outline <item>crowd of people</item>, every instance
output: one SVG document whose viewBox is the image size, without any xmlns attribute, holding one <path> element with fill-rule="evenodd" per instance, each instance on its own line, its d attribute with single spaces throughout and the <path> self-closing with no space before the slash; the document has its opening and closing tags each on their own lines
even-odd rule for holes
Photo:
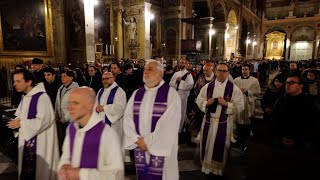
<svg viewBox="0 0 320 180">
<path fill-rule="evenodd" d="M 15 117 L 6 125 L 11 129 L 18 129 L 15 133 L 19 140 L 18 166 L 20 179 L 57 179 L 66 180 L 89 179 L 124 179 L 125 170 L 124 162 L 132 162 L 135 166 L 138 180 L 148 179 L 157 180 L 179 180 L 178 155 L 179 144 L 187 137 L 189 143 L 193 139 L 198 139 L 200 163 L 202 167 L 201 171 L 211 179 L 223 179 L 231 145 L 235 144 L 241 151 L 247 152 L 249 139 L 255 135 L 252 126 L 256 99 L 261 96 L 261 83 L 271 83 L 261 99 L 261 106 L 264 112 L 263 119 L 267 129 L 262 142 L 289 151 L 296 151 L 302 156 L 311 154 L 319 150 L 318 124 L 320 97 L 320 64 L 313 62 L 283 62 L 277 65 L 273 62 L 262 60 L 212 63 L 204 61 L 194 66 L 185 59 L 181 59 L 176 67 L 167 64 L 165 68 L 159 60 L 141 60 L 136 64 L 115 61 L 103 67 L 87 64 L 82 68 L 70 68 L 66 66 L 60 71 L 44 66 L 44 61 L 35 57 L 32 61 L 32 73 L 20 65 L 17 65 L 13 74 L 14 91 L 12 97 L 12 105 L 16 108 Z M 298 158 L 300 163 L 292 168 L 306 170 L 304 158 Z M 279 68 L 279 72 L 272 81 L 268 78 L 270 71 Z"/>
</svg>

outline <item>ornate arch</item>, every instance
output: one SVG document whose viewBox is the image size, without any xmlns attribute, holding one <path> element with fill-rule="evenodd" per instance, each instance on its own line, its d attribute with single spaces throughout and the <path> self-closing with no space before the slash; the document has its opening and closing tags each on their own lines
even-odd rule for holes
<svg viewBox="0 0 320 180">
<path fill-rule="evenodd" d="M 312 41 L 316 39 L 316 29 L 311 26 L 298 26 L 291 32 L 290 36 L 290 40 L 293 41 Z"/>
</svg>

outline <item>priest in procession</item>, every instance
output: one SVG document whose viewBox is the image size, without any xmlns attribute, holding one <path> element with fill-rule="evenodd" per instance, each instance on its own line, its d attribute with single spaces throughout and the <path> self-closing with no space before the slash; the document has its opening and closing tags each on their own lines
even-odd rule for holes
<svg viewBox="0 0 320 180">
<path fill-rule="evenodd" d="M 66 135 L 63 146 L 63 152 L 58 165 L 58 175 L 61 180 L 77 179 L 86 180 L 93 179 L 124 180 L 124 167 L 122 153 L 121 142 L 117 133 L 108 125 L 104 121 L 95 111 L 94 107 L 95 101 L 95 93 L 93 89 L 86 87 L 79 87 L 71 90 L 68 102 L 68 109 L 70 116 L 71 122 L 66 131 Z"/>
<path fill-rule="evenodd" d="M 15 134 L 18 138 L 18 179 L 23 180 L 44 180 L 42 179 L 51 180 L 55 180 L 57 176 L 56 170 L 59 159 L 58 143 L 57 132 L 54 113 L 50 98 L 47 94 L 43 83 L 36 84 L 35 77 L 27 70 L 17 70 L 14 74 L 14 86 L 18 92 L 22 92 L 25 94 L 22 99 L 15 113 L 16 118 L 9 121 L 7 126 L 11 129 L 17 130 Z"/>
<path fill-rule="evenodd" d="M 127 149 L 134 149 L 135 164 L 137 173 L 137 178 L 140 180 L 145 180 L 149 179 L 156 180 L 179 180 L 178 157 L 178 134 L 181 116 L 181 100 L 179 95 L 175 89 L 166 84 L 162 78 L 164 69 L 162 64 L 155 60 L 148 60 L 143 75 L 144 86 L 134 92 L 128 102 L 124 116 L 124 139 L 123 146 Z"/>
</svg>

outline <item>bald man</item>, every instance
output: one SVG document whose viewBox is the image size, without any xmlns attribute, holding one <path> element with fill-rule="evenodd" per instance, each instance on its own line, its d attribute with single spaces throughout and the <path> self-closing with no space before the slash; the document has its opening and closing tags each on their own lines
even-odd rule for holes
<svg viewBox="0 0 320 180">
<path fill-rule="evenodd" d="M 135 164 L 137 169 L 138 180 L 150 179 L 155 180 L 179 180 L 179 175 L 178 162 L 177 158 L 178 152 L 178 132 L 180 123 L 181 109 L 181 101 L 179 95 L 175 89 L 169 86 L 162 80 L 163 72 L 163 65 L 159 62 L 155 60 L 148 60 L 145 68 L 143 78 L 145 84 L 146 85 L 135 91 L 129 100 L 124 115 L 124 141 L 123 146 L 127 149 L 134 149 Z"/>
<path fill-rule="evenodd" d="M 93 89 L 86 87 L 71 89 L 68 102 L 68 110 L 70 115 L 71 123 L 67 128 L 66 135 L 63 146 L 63 152 L 58 167 L 58 173 L 60 180 L 86 180 L 93 179 L 124 180 L 124 167 L 120 142 L 120 140 L 116 132 L 109 126 L 105 124 L 94 110 L 95 97 L 95 93 Z"/>
<path fill-rule="evenodd" d="M 123 116 L 127 101 L 125 91 L 115 82 L 115 78 L 111 72 L 107 72 L 102 75 L 102 80 L 103 88 L 101 88 L 98 92 L 96 97 L 95 110 L 99 115 L 100 118 L 104 120 L 105 123 L 111 126 L 111 128 L 115 130 L 122 141 L 123 133 Z M 126 162 L 130 162 L 130 158 L 129 153 L 127 150 L 126 153 L 123 150 L 124 160 Z"/>
<path fill-rule="evenodd" d="M 214 77 L 213 69 L 213 65 L 209 63 L 208 63 L 203 66 L 203 71 L 204 73 L 199 76 L 194 87 L 194 91 L 196 98 L 200 92 L 200 91 L 204 85 L 205 86 L 208 83 L 212 81 L 213 81 Z M 192 122 L 192 126 L 193 130 L 192 135 L 196 137 L 198 136 L 198 132 L 200 131 L 202 122 L 203 120 L 204 112 L 201 111 L 197 105 L 195 108 L 195 114 L 193 117 Z"/>
<path fill-rule="evenodd" d="M 126 94 L 124 90 L 120 87 L 118 85 L 115 81 L 115 79 L 112 73 L 111 72 L 107 72 L 102 75 L 102 80 L 103 88 L 100 89 L 97 94 L 96 99 L 95 109 L 101 119 L 102 119 L 114 129 L 118 134 L 120 138 L 121 139 L 122 139 L 123 129 L 122 120 L 127 101 L 126 98 Z"/>
</svg>

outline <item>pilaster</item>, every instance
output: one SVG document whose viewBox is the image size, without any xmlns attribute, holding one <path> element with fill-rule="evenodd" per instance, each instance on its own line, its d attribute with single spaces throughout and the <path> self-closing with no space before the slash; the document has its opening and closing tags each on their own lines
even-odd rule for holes
<svg viewBox="0 0 320 180">
<path fill-rule="evenodd" d="M 85 0 L 84 2 L 84 6 L 85 24 L 85 28 L 86 46 L 86 52 L 87 62 L 90 63 L 94 63 L 95 61 L 95 48 L 94 29 L 94 5 L 91 0 Z"/>
<path fill-rule="evenodd" d="M 116 17 L 117 15 L 116 19 L 117 33 L 117 41 L 115 41 L 115 43 L 117 50 L 116 49 L 117 55 L 115 56 L 119 61 L 122 57 L 123 59 L 123 30 L 122 21 L 123 15 L 122 17 L 123 9 L 119 8 L 115 10 L 116 12 Z"/>
</svg>

